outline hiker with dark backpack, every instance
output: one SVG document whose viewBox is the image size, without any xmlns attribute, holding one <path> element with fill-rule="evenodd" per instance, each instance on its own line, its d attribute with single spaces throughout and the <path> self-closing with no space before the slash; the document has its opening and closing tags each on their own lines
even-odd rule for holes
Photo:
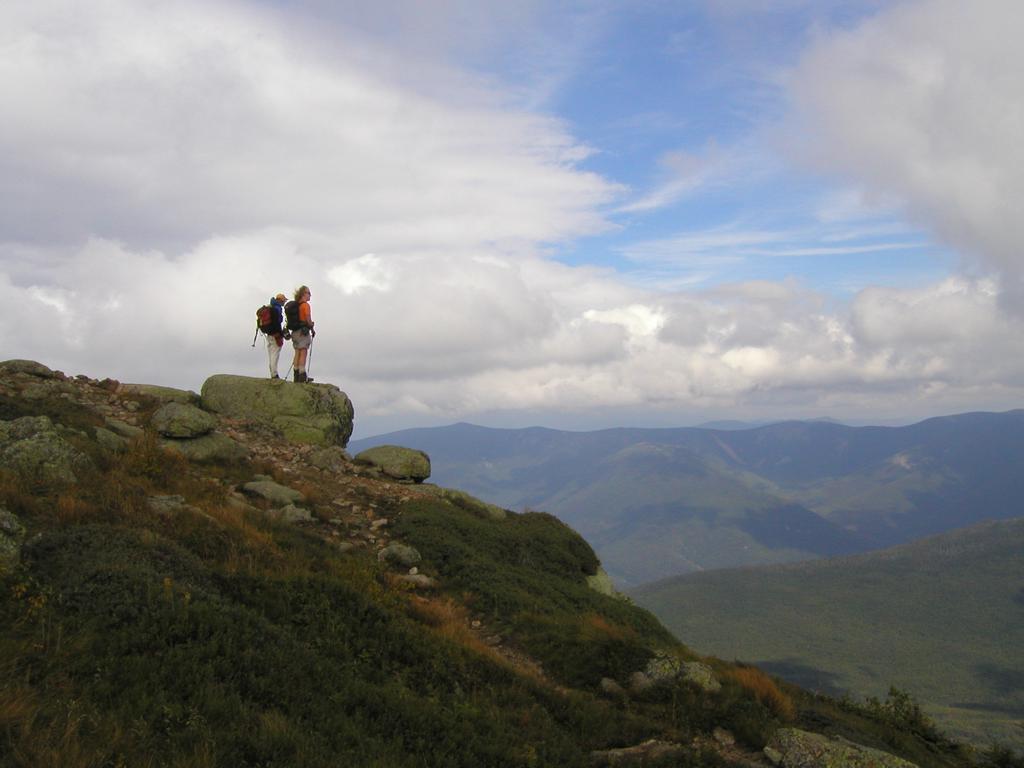
<svg viewBox="0 0 1024 768">
<path fill-rule="evenodd" d="M 268 305 L 263 305 L 256 311 L 257 323 L 257 335 L 262 332 L 266 337 L 270 378 L 279 380 L 278 363 L 281 349 L 285 338 L 282 323 L 284 319 L 283 307 L 287 297 L 283 294 L 279 293 L 269 301 Z M 253 345 L 254 347 L 256 338 L 254 335 Z"/>
<path fill-rule="evenodd" d="M 284 308 L 287 324 L 287 329 L 290 333 L 293 347 L 295 351 L 293 361 L 294 381 L 298 383 L 312 383 L 313 379 L 309 378 L 306 371 L 307 359 L 315 332 L 309 302 L 311 295 L 309 288 L 303 284 L 295 292 L 295 299 L 287 303 Z"/>
</svg>

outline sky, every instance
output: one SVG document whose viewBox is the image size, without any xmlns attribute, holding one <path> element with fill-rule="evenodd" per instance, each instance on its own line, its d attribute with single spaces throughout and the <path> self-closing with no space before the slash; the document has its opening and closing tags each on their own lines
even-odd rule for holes
<svg viewBox="0 0 1024 768">
<path fill-rule="evenodd" d="M 1024 5 L 1015 0 L 651 0 L 574 2 L 244 0 L 5 0 L 0 11 L 0 297 L 9 312 L 0 359 L 27 358 L 72 373 L 195 389 L 214 373 L 267 376 L 265 347 L 251 345 L 257 308 L 272 295 L 309 284 L 317 330 L 308 372 L 347 391 L 356 406 L 356 436 L 461 421 L 508 427 L 684 426 L 708 421 L 830 417 L 857 423 L 904 423 L 938 414 L 1018 408 L 1024 404 L 1024 50 Z"/>
</svg>

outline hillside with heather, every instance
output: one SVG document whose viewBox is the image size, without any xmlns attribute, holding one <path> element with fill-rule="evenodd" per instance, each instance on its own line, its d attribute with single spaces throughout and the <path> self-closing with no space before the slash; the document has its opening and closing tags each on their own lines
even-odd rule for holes
<svg viewBox="0 0 1024 768">
<path fill-rule="evenodd" d="M 593 432 L 567 432 L 537 428 L 514 430 L 492 429 L 462 424 L 439 428 L 415 429 L 354 442 L 356 448 L 392 442 L 423 449 L 431 456 L 436 478 L 511 509 L 547 509 L 579 531 L 595 548 L 615 582 L 627 588 L 676 575 L 711 569 L 778 563 L 876 550 L 982 521 L 1020 516 L 1024 487 L 1024 410 L 1001 413 L 974 413 L 931 419 L 907 427 L 851 427 L 822 421 L 778 423 L 749 429 L 616 429 Z"/>
<path fill-rule="evenodd" d="M 429 484 L 430 462 L 418 451 L 400 448 L 351 456 L 345 449 L 355 409 L 338 388 L 212 375 L 199 393 L 64 375 L 32 361 L 6 361 L 0 372 L 0 766 L 562 766 L 996 766 L 1013 764 L 1007 752 L 982 752 L 949 740 L 899 691 L 880 702 L 837 701 L 776 680 L 757 668 L 700 656 L 667 631 L 652 615 L 613 592 L 591 547 L 566 525 L 544 512 L 513 513 L 459 491 Z"/>
<path fill-rule="evenodd" d="M 1024 518 L 986 523 L 891 549 L 857 556 L 758 568 L 725 570 L 689 575 L 643 587 L 631 593 L 638 603 L 653 611 L 672 631 L 702 651 L 730 659 L 742 659 L 813 690 L 859 698 L 884 695 L 891 684 L 912 692 L 945 729 L 976 741 L 1000 741 L 1024 749 Z"/>
</svg>

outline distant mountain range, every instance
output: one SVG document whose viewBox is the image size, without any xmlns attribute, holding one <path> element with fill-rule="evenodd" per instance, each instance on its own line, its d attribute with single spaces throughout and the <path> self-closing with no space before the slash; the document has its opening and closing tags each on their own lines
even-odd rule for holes
<svg viewBox="0 0 1024 768">
<path fill-rule="evenodd" d="M 590 432 L 568 432 L 539 428 L 508 430 L 458 424 L 446 427 L 407 430 L 353 442 L 352 451 L 389 442 L 423 450 L 431 456 L 434 483 L 458 487 L 510 509 L 538 509 L 552 512 L 581 532 L 598 552 L 612 578 L 624 588 L 692 571 L 784 562 L 880 549 L 994 518 L 1024 515 L 1024 409 L 1001 413 L 972 413 L 931 419 L 905 427 L 851 427 L 826 421 L 786 422 L 747 429 L 613 429 Z"/>
<path fill-rule="evenodd" d="M 701 652 L 750 662 L 808 688 L 836 695 L 847 692 L 859 699 L 868 695 L 883 696 L 891 683 L 911 692 L 946 729 L 980 743 L 1000 741 L 1024 749 L 1024 517 L 1013 520 L 987 523 L 895 548 L 862 555 L 794 564 L 690 574 L 644 587 L 631 593 L 636 601 L 656 614 L 680 639 Z"/>
</svg>

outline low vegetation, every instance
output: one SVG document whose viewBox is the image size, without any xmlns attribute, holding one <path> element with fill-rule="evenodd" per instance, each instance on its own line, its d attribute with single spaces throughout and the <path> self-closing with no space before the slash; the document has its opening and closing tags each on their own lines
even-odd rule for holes
<svg viewBox="0 0 1024 768">
<path fill-rule="evenodd" d="M 0 470 L 0 505 L 18 515 L 29 531 L 20 566 L 0 579 L 0 765 L 72 768 L 349 765 L 371 767 L 588 766 L 594 750 L 627 747 L 654 738 L 693 746 L 671 766 L 728 765 L 709 736 L 716 727 L 730 730 L 738 740 L 737 754 L 761 749 L 782 724 L 829 730 L 907 755 L 940 755 L 920 765 L 967 767 L 974 763 L 964 752 L 934 746 L 933 734 L 869 709 L 848 708 L 781 683 L 756 670 L 710 659 L 723 688 L 710 694 L 679 680 L 631 693 L 628 679 L 655 657 L 695 660 L 652 615 L 626 601 L 600 594 L 586 585 L 600 564 L 581 537 L 548 514 L 528 513 L 490 520 L 468 505 L 417 496 L 386 508 L 392 535 L 422 553 L 421 572 L 438 580 L 438 589 L 417 592 L 378 561 L 372 548 L 345 551 L 333 542 L 327 521 L 292 526 L 231 503 L 230 488 L 275 466 L 242 464 L 199 467 L 162 450 L 151 436 L 142 436 L 117 456 L 95 453 L 94 467 L 70 487 L 47 488 Z M 166 494 L 180 495 L 185 505 L 173 514 L 155 514 L 147 500 Z M 621 685 L 617 693 L 599 687 L 605 677 Z M 320 486 L 311 478 L 290 478 L 314 491 Z"/>
<path fill-rule="evenodd" d="M 743 659 L 805 687 L 835 696 L 846 694 L 858 700 L 884 697 L 890 685 L 909 691 L 921 701 L 922 715 L 938 723 L 942 729 L 980 745 L 1001 742 L 1024 752 L 1024 684 L 1020 648 L 1024 647 L 1024 618 L 1019 595 L 1024 572 L 1024 519 L 987 523 L 878 553 L 782 566 L 696 574 L 651 585 L 633 592 L 634 599 L 657 614 L 675 633 L 703 651 L 733 659 Z"/>
</svg>

